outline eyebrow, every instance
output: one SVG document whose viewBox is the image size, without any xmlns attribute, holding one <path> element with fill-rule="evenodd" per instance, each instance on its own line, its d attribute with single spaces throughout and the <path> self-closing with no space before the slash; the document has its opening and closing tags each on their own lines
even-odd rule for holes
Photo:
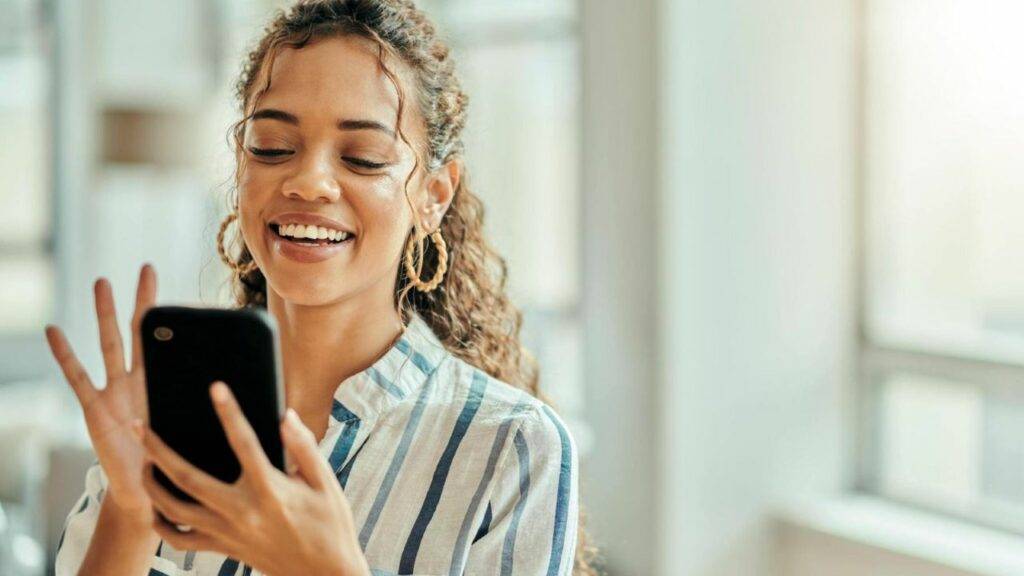
<svg viewBox="0 0 1024 576">
<path fill-rule="evenodd" d="M 396 134 L 393 130 L 382 123 L 374 120 L 362 119 L 346 119 L 338 122 L 337 126 L 339 130 L 377 130 L 387 134 L 390 138 L 395 138 Z M 257 111 L 251 116 L 251 120 L 269 119 L 276 120 L 297 126 L 299 125 L 299 120 L 297 116 L 282 110 L 266 108 Z"/>
</svg>

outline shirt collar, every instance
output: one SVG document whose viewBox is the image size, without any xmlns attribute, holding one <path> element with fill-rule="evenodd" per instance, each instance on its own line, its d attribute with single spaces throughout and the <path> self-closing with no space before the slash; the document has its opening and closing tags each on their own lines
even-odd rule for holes
<svg viewBox="0 0 1024 576">
<path fill-rule="evenodd" d="M 362 421 L 376 418 L 409 396 L 416 393 L 449 354 L 443 344 L 417 312 L 413 311 L 409 323 L 400 338 L 370 367 L 345 379 L 336 390 L 331 415 L 333 424 L 346 422 L 357 418 Z"/>
</svg>

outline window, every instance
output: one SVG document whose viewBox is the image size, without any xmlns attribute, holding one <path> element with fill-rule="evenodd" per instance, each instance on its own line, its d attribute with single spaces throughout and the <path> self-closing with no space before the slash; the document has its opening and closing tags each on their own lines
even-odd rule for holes
<svg viewBox="0 0 1024 576">
<path fill-rule="evenodd" d="M 52 168 L 50 85 L 51 67 L 47 16 L 42 2 L 33 0 L 0 0 L 0 13 L 5 14 L 0 24 L 0 78 L 4 78 L 6 89 L 0 92 L 0 130 L 8 144 L 0 158 L 0 201 L 5 211 L 4 224 L 0 229 L 0 331 L 3 337 L 12 338 L 36 332 L 51 316 L 53 307 L 52 206 L 51 172 Z"/>
<path fill-rule="evenodd" d="M 864 273 L 863 438 L 860 481 L 863 487 L 900 500 L 1024 532 L 1024 206 L 1024 173 L 1019 168 L 1024 144 L 1024 79 L 1018 71 L 1024 40 L 1014 26 L 1024 17 L 1024 5 L 1010 0 L 934 2 L 897 0 L 866 0 L 864 13 L 863 124 Z"/>
</svg>

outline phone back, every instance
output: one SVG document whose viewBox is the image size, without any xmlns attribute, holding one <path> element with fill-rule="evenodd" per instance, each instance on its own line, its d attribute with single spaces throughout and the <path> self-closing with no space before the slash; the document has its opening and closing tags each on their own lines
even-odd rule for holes
<svg viewBox="0 0 1024 576">
<path fill-rule="evenodd" d="M 231 448 L 212 404 L 208 389 L 215 380 L 224 381 L 234 394 L 245 416 L 255 431 L 271 463 L 284 471 L 284 453 L 279 431 L 279 423 L 284 413 L 284 391 L 276 323 L 267 312 L 259 308 L 227 309 L 180 306 L 158 306 L 148 309 L 141 323 L 150 426 L 167 445 L 198 467 L 225 482 L 234 482 L 240 474 L 240 465 Z M 155 477 L 176 496 L 187 501 L 195 501 L 171 483 L 158 468 L 154 468 Z"/>
</svg>

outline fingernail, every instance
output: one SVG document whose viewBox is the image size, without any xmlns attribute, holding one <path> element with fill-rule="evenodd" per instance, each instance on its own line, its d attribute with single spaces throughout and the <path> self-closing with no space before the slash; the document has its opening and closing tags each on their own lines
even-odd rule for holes
<svg viewBox="0 0 1024 576">
<path fill-rule="evenodd" d="M 226 385 L 221 381 L 215 381 L 212 385 L 211 390 L 211 394 L 214 401 L 221 403 L 227 400 L 227 394 Z"/>
<path fill-rule="evenodd" d="M 288 434 L 292 434 L 298 429 L 299 419 L 296 413 L 293 408 L 289 407 L 286 411 L 284 422 L 285 426 L 284 427 L 288 430 Z"/>
</svg>

